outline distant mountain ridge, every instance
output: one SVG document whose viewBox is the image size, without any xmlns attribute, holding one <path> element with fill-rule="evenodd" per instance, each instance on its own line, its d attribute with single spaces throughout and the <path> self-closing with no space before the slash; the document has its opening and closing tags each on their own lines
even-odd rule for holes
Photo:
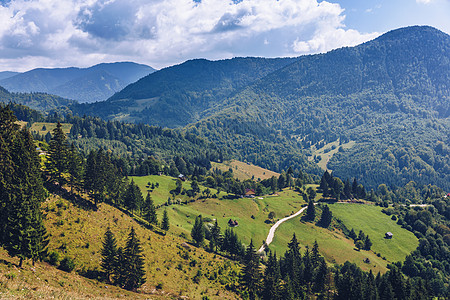
<svg viewBox="0 0 450 300">
<path fill-rule="evenodd" d="M 62 68 L 48 69 L 40 68 L 17 74 L 0 80 L 0 86 L 1 86 L 12 92 L 39 92 L 53 94 L 66 98 L 76 100 L 80 102 L 93 102 L 105 100 L 118 91 L 119 91 L 129 84 L 155 71 L 155 69 L 145 65 L 128 62 L 119 62 L 117 63 L 103 63 L 87 68 Z"/>
<path fill-rule="evenodd" d="M 419 184 L 433 183 L 450 189 L 450 153 L 448 149 L 450 134 L 450 36 L 434 28 L 426 26 L 412 26 L 391 31 L 373 40 L 355 47 L 347 47 L 320 54 L 288 59 L 240 58 L 218 61 L 194 60 L 156 72 L 127 87 L 104 102 L 71 107 L 75 113 L 98 115 L 106 119 L 123 120 L 170 127 L 185 127 L 186 132 L 201 135 L 224 147 L 232 149 L 239 159 L 249 161 L 275 171 L 286 169 L 291 161 L 297 161 L 298 168 L 308 166 L 300 159 L 302 151 L 313 153 L 314 149 L 339 139 L 342 143 L 352 140 L 356 142 L 353 148 L 337 152 L 327 164 L 341 178 L 353 177 L 371 188 L 383 182 L 393 185 L 403 185 L 412 179 Z"/>
</svg>

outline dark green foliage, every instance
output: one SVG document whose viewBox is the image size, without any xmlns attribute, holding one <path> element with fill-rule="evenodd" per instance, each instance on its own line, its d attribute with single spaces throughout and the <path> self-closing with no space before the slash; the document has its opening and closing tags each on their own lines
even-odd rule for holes
<svg viewBox="0 0 450 300">
<path fill-rule="evenodd" d="M 231 228 L 227 228 L 225 231 L 222 244 L 221 246 L 221 250 L 229 253 L 234 257 L 243 257 L 245 254 L 245 249 L 242 244 L 237 235 Z"/>
<path fill-rule="evenodd" d="M 46 164 L 45 165 L 49 175 L 51 181 L 56 182 L 61 186 L 65 183 L 65 179 L 63 173 L 67 172 L 68 168 L 69 156 L 69 152 L 66 140 L 66 136 L 62 130 L 62 125 L 58 122 L 56 127 L 53 131 L 53 135 L 51 140 L 49 144 L 49 147 Z"/>
<path fill-rule="evenodd" d="M 262 280 L 259 258 L 253 245 L 253 241 L 251 241 L 249 246 L 247 247 L 244 259 L 244 266 L 242 270 L 240 281 L 244 288 L 248 293 L 250 299 L 252 300 L 257 299 L 257 296 L 260 291 L 261 287 L 261 278 Z"/>
<path fill-rule="evenodd" d="M 135 291 L 146 281 L 145 276 L 144 264 L 144 260 L 142 256 L 142 250 L 140 242 L 136 235 L 134 228 L 132 227 L 130 232 L 128 238 L 124 251 L 123 256 L 124 254 L 125 264 L 126 278 L 123 283 L 123 287 L 128 290 L 132 290 Z"/>
<path fill-rule="evenodd" d="M 39 158 L 35 149 L 34 142 L 29 131 L 25 128 L 21 130 L 14 124 L 15 118 L 8 107 L 0 107 L 0 152 L 1 158 L 0 171 L 0 242 L 11 256 L 16 256 L 20 258 L 19 268 L 24 259 L 31 259 L 33 263 L 46 257 L 48 240 L 45 228 L 43 224 L 40 206 L 45 198 L 45 192 L 41 178 Z"/>
<path fill-rule="evenodd" d="M 325 228 L 326 228 L 331 224 L 332 218 L 332 213 L 328 206 L 329 205 L 325 205 L 324 207 L 323 205 L 321 217 L 319 223 L 319 225 Z"/>
<path fill-rule="evenodd" d="M 191 236 L 192 238 L 195 242 L 197 246 L 200 246 L 203 242 L 205 238 L 205 233 L 202 216 L 200 215 L 196 217 L 194 225 L 191 231 Z"/>
<path fill-rule="evenodd" d="M 152 199 L 150 193 L 147 193 L 147 194 L 144 205 L 144 219 L 151 224 L 157 225 L 158 223 L 156 211 L 156 209 L 155 207 Z"/>
<path fill-rule="evenodd" d="M 126 208 L 131 211 L 135 211 L 140 209 L 144 201 L 140 188 L 136 185 L 132 179 L 126 190 L 123 196 L 123 203 Z"/>
<path fill-rule="evenodd" d="M 168 231 L 170 226 L 169 221 L 169 219 L 168 214 L 166 208 L 163 213 L 163 215 L 161 223 L 161 228 L 166 231 Z"/>
<path fill-rule="evenodd" d="M 315 210 L 314 201 L 310 200 L 307 207 L 306 211 L 306 215 L 305 216 L 306 220 L 310 221 L 314 221 L 316 214 Z"/>
<path fill-rule="evenodd" d="M 60 269 L 66 272 L 70 272 L 69 273 L 73 271 L 75 267 L 75 263 L 73 259 L 67 256 L 63 258 L 60 263 L 59 268 Z"/>
<path fill-rule="evenodd" d="M 277 259 L 276 254 L 272 254 L 272 252 L 269 252 L 268 260 L 267 261 L 266 268 L 264 271 L 264 279 L 263 284 L 262 299 L 269 300 L 276 299 L 280 299 L 282 296 L 282 285 L 280 269 Z"/>
<path fill-rule="evenodd" d="M 105 273 L 105 277 L 109 283 L 111 281 L 111 277 L 114 273 L 116 263 L 117 249 L 116 239 L 115 238 L 109 227 L 108 227 L 106 232 L 104 236 L 103 247 L 101 251 L 102 258 L 101 265 Z"/>
<path fill-rule="evenodd" d="M 80 190 L 82 186 L 82 181 L 84 174 L 83 175 L 84 167 L 84 161 L 78 151 L 75 147 L 73 143 L 72 143 L 70 148 L 67 153 L 68 154 L 67 165 L 67 170 L 69 174 L 69 183 L 72 192 L 75 187 L 76 190 Z"/>
</svg>

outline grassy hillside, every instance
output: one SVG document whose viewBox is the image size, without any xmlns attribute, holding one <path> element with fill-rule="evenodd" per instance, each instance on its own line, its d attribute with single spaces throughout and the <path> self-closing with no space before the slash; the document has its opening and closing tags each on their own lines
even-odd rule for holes
<svg viewBox="0 0 450 300">
<path fill-rule="evenodd" d="M 212 162 L 212 169 L 218 169 L 223 171 L 227 171 L 231 168 L 233 171 L 233 176 L 241 180 L 251 179 L 258 180 L 258 179 L 262 180 L 270 178 L 273 176 L 279 177 L 280 174 L 260 167 L 255 165 L 251 163 L 247 163 L 236 160 L 233 160 L 221 163 Z"/>
<path fill-rule="evenodd" d="M 30 129 L 31 132 L 35 132 L 41 134 L 39 135 L 44 135 L 48 133 L 48 132 L 52 133 L 52 132 L 56 127 L 57 123 L 40 122 L 36 122 L 34 123 L 33 123 Z M 62 129 L 65 134 L 68 135 L 71 129 L 72 125 L 67 123 L 62 123 Z"/>
<path fill-rule="evenodd" d="M 418 240 L 413 233 L 404 229 L 389 217 L 381 212 L 381 208 L 373 205 L 345 204 L 336 203 L 330 206 L 334 217 L 341 219 L 349 229 L 353 228 L 357 234 L 361 230 L 368 235 L 373 243 L 372 250 L 379 253 L 391 262 L 399 261 L 403 261 L 408 254 L 417 248 L 418 244 Z M 393 239 L 385 239 L 384 237 L 386 232 L 393 232 Z"/>
<path fill-rule="evenodd" d="M 226 291 L 225 286 L 231 280 L 236 280 L 238 269 L 234 263 L 191 246 L 187 250 L 180 245 L 185 241 L 172 234 L 172 229 L 165 237 L 143 228 L 132 219 L 124 213 L 104 203 L 100 205 L 98 211 L 86 210 L 56 196 L 51 196 L 43 205 L 46 216 L 45 224 L 50 236 L 49 250 L 58 252 L 61 258 L 68 256 L 75 260 L 77 272 L 94 274 L 100 267 L 102 242 L 104 234 L 108 225 L 117 238 L 118 246 L 123 246 L 131 227 L 134 227 L 143 247 L 147 282 L 139 289 L 140 293 L 164 298 L 188 295 L 192 299 L 200 299 L 204 295 L 211 297 L 218 295 L 222 298 L 229 299 L 237 298 L 234 294 Z M 83 290 L 79 288 L 76 279 L 73 284 L 72 279 L 79 275 L 62 273 L 65 276 L 58 276 L 61 286 L 65 286 L 67 290 L 74 293 L 74 298 L 84 298 Z M 121 293 L 130 297 L 135 296 L 119 289 L 114 288 L 115 294 L 107 294 L 106 298 L 117 298 Z M 14 266 L 3 269 L 3 276 L 14 271 Z M 193 283 L 192 278 L 200 272 L 201 274 L 199 283 Z M 26 282 L 34 280 L 26 276 L 19 282 Z M 87 294 L 98 298 L 97 290 Z M 52 268 L 45 264 L 39 264 L 40 268 Z M 98 284 L 93 281 L 90 286 Z"/>
</svg>

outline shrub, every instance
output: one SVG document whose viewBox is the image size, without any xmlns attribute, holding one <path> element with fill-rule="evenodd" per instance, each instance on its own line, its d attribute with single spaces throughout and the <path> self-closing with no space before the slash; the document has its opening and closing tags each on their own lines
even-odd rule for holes
<svg viewBox="0 0 450 300">
<path fill-rule="evenodd" d="M 59 254 L 60 253 L 54 251 L 50 252 L 47 258 L 48 263 L 50 263 L 52 265 L 56 266 L 58 264 L 60 257 L 59 258 Z"/>
<path fill-rule="evenodd" d="M 75 266 L 75 263 L 73 259 L 69 257 L 66 256 L 60 263 L 59 269 L 63 270 L 64 271 L 69 272 L 69 273 L 74 270 Z"/>
</svg>

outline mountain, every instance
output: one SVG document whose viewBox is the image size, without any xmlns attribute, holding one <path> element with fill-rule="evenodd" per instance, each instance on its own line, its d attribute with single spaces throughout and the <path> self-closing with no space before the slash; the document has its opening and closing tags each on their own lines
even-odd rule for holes
<svg viewBox="0 0 450 300">
<path fill-rule="evenodd" d="M 12 77 L 20 73 L 16 72 L 8 71 L 3 71 L 1 72 L 0 73 L 0 80 Z"/>
<path fill-rule="evenodd" d="M 0 86 L 0 103 L 4 103 L 7 104 L 11 102 L 14 103 L 27 106 L 32 109 L 44 112 L 56 111 L 63 112 L 67 110 L 69 106 L 72 106 L 78 102 L 71 100 L 67 99 L 57 96 L 44 93 L 11 93 L 5 89 Z"/>
<path fill-rule="evenodd" d="M 311 170 L 302 157 L 309 153 L 311 160 L 320 161 L 324 153 L 316 150 L 331 151 L 331 142 L 337 142 L 337 150 L 328 155 L 326 167 L 333 170 L 337 176 L 344 178 L 355 177 L 366 186 L 375 187 L 384 182 L 397 187 L 412 181 L 418 184 L 436 184 L 450 190 L 450 100 L 450 36 L 436 29 L 426 26 L 414 26 L 391 31 L 373 40 L 355 47 L 347 47 L 320 54 L 288 59 L 241 58 L 219 61 L 194 60 L 156 72 L 127 87 L 104 102 L 72 107 L 73 112 L 99 115 L 104 118 L 141 122 L 170 127 L 186 126 L 185 132 L 201 135 L 232 152 L 241 160 L 246 160 L 275 171 L 286 170 L 290 164 Z"/>
<path fill-rule="evenodd" d="M 153 68 L 145 65 L 128 62 L 119 62 L 117 63 L 106 63 L 100 64 L 87 68 L 77 68 L 35 69 L 7 78 L 0 80 L 0 85 L 10 91 L 15 92 L 40 92 L 52 94 L 82 102 L 92 102 L 104 100 L 134 81 L 155 71 Z"/>
<path fill-rule="evenodd" d="M 341 148 L 330 160 L 327 166 L 342 178 L 356 178 L 366 186 L 374 187 L 383 182 L 398 186 L 413 181 L 418 184 L 435 184 L 450 190 L 450 74 L 450 36 L 433 28 L 416 26 L 391 31 L 374 40 L 355 47 L 338 49 L 325 54 L 303 56 L 297 61 L 268 75 L 216 106 L 210 116 L 190 128 L 195 132 L 200 132 L 214 141 L 222 140 L 223 136 L 244 135 L 250 133 L 241 124 L 270 124 L 270 128 L 281 132 L 301 144 L 302 149 L 309 149 L 312 155 L 314 150 L 339 139 L 340 145 L 353 140 L 356 144 L 350 149 Z M 221 124 L 227 124 L 229 134 L 222 132 Z"/>
<path fill-rule="evenodd" d="M 226 98 L 234 94 L 238 90 L 276 70 L 294 62 L 297 58 L 280 58 L 276 59 L 256 58 L 236 58 L 228 60 L 212 61 L 201 59 L 191 60 L 179 65 L 166 68 L 151 74 L 128 86 L 106 101 L 89 105 L 81 105 L 72 109 L 79 114 L 92 114 L 100 116 L 106 119 L 114 119 L 130 121 L 138 121 L 168 127 L 176 127 L 183 126 L 201 119 L 207 109 L 211 108 L 220 103 Z"/>
</svg>

